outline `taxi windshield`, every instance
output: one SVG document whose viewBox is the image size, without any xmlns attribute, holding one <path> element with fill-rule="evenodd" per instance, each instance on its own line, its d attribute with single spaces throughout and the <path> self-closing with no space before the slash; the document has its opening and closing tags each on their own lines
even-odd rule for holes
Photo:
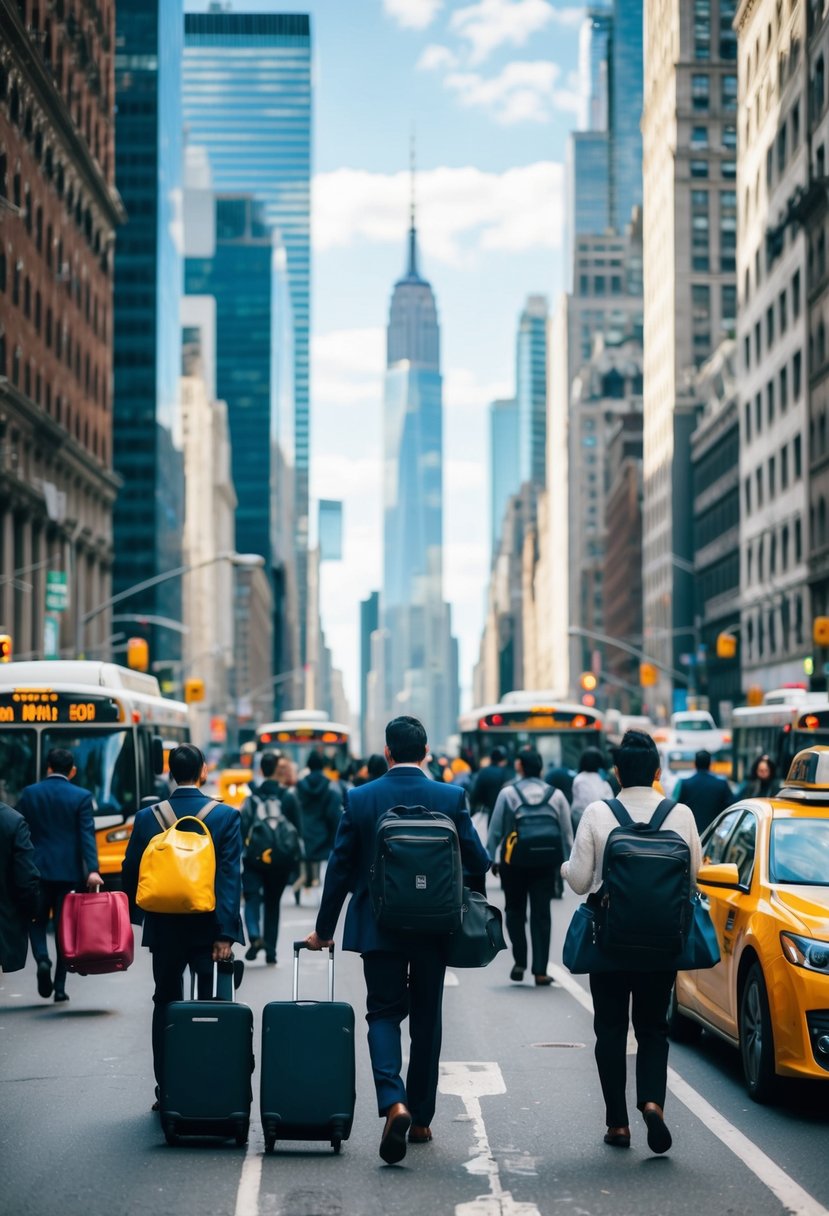
<svg viewBox="0 0 829 1216">
<path fill-rule="evenodd" d="M 770 879 L 772 883 L 815 886 L 829 886 L 829 819 L 798 819 L 774 822 L 772 826 L 769 863 Z"/>
</svg>

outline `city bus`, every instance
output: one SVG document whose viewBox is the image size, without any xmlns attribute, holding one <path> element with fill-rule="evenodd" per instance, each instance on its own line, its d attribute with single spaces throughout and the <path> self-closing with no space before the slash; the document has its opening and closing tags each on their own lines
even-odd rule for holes
<svg viewBox="0 0 829 1216">
<path fill-rule="evenodd" d="M 554 698 L 547 692 L 515 691 L 506 694 L 498 704 L 478 708 L 462 715 L 459 720 L 462 754 L 471 756 L 476 769 L 496 746 L 503 748 L 512 760 L 522 746 L 531 745 L 541 754 L 545 769 L 552 765 L 577 770 L 581 753 L 588 747 L 596 747 L 606 754 L 606 742 L 602 717 L 596 710 Z"/>
<path fill-rule="evenodd" d="M 168 792 L 162 780 L 165 750 L 189 740 L 188 712 L 185 704 L 162 697 L 155 677 L 102 661 L 48 661 L 12 662 L 0 667 L 0 799 L 14 806 L 23 788 L 45 776 L 45 759 L 51 747 L 68 748 L 74 755 L 77 772 L 73 782 L 92 793 L 100 871 L 109 886 L 117 886 L 135 811 L 145 802 L 154 801 Z"/>
<path fill-rule="evenodd" d="M 320 710 L 304 709 L 285 711 L 280 720 L 259 726 L 256 733 L 256 753 L 268 750 L 277 752 L 289 758 L 300 772 L 306 765 L 308 755 L 313 749 L 319 752 L 326 758 L 326 772 L 341 775 L 349 765 L 351 732 L 348 726 L 330 720 L 325 712 Z"/>
<path fill-rule="evenodd" d="M 829 699 L 825 692 L 815 693 L 797 688 L 783 688 L 766 693 L 760 706 L 742 706 L 734 709 L 732 718 L 733 780 L 739 783 L 747 778 L 754 762 L 760 755 L 768 755 L 775 765 L 777 779 L 785 779 L 792 759 L 797 752 L 815 744 L 829 744 Z"/>
</svg>

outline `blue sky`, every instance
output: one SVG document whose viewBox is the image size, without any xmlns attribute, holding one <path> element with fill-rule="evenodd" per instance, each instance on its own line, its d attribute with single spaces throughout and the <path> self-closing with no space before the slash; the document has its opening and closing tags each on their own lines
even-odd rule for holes
<svg viewBox="0 0 829 1216">
<path fill-rule="evenodd" d="M 312 321 L 312 496 L 344 500 L 344 561 L 325 564 L 322 577 L 323 624 L 353 707 L 358 703 L 359 601 L 380 585 L 382 526 L 381 487 L 381 418 L 385 331 L 391 290 L 404 265 L 408 207 L 409 132 L 416 129 L 421 270 L 434 286 L 441 321 L 444 386 L 444 582 L 461 646 L 461 685 L 467 703 L 482 624 L 489 567 L 488 404 L 514 386 L 514 344 L 518 315 L 527 294 L 546 293 L 552 305 L 560 288 L 564 217 L 563 166 L 567 134 L 576 126 L 578 37 L 583 7 L 560 0 L 312 0 L 304 5 L 272 0 L 233 0 L 236 11 L 311 12 L 315 64 Z M 189 10 L 205 9 L 207 3 L 187 0 Z"/>
</svg>

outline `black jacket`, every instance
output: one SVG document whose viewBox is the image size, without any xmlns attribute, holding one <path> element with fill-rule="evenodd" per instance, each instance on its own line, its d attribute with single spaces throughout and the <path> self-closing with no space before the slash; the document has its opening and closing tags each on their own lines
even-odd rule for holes
<svg viewBox="0 0 829 1216">
<path fill-rule="evenodd" d="M 0 968 L 4 972 L 20 971 L 26 964 L 28 946 L 28 925 L 37 910 L 40 883 L 28 826 L 24 818 L 5 803 L 0 803 Z"/>
<path fill-rule="evenodd" d="M 725 779 L 706 770 L 696 771 L 695 776 L 682 780 L 677 787 L 675 797 L 690 807 L 695 820 L 698 832 L 702 833 L 713 820 L 734 801 L 729 784 Z"/>
<path fill-rule="evenodd" d="M 326 860 L 332 849 L 342 810 L 342 798 L 340 789 L 321 772 L 310 772 L 296 785 L 296 792 L 301 810 L 303 836 L 306 861 L 315 862 Z"/>
<path fill-rule="evenodd" d="M 507 765 L 490 765 L 480 769 L 476 775 L 470 791 L 470 804 L 473 812 L 483 808 L 491 815 L 501 788 L 507 783 L 515 779 L 515 772 Z"/>
</svg>

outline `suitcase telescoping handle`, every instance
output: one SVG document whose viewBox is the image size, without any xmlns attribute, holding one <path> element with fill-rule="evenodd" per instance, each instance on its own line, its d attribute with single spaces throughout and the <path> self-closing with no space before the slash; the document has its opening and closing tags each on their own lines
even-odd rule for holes
<svg viewBox="0 0 829 1216">
<path fill-rule="evenodd" d="M 213 961 L 213 967 L 212 978 L 213 982 L 212 987 L 212 999 L 218 999 L 219 991 L 219 978 L 221 965 L 219 961 Z M 223 969 L 230 977 L 230 996 L 224 999 L 234 1000 L 233 964 L 232 960 L 227 960 L 231 963 L 229 972 L 226 967 Z M 191 991 L 190 999 L 195 1000 L 196 984 L 196 973 L 195 969 L 190 967 Z"/>
<path fill-rule="evenodd" d="M 304 940 L 293 942 L 293 1000 L 298 1001 L 299 975 L 299 959 L 300 951 L 308 948 Z M 334 944 L 328 947 L 328 981 L 329 1001 L 334 1002 Z"/>
</svg>

